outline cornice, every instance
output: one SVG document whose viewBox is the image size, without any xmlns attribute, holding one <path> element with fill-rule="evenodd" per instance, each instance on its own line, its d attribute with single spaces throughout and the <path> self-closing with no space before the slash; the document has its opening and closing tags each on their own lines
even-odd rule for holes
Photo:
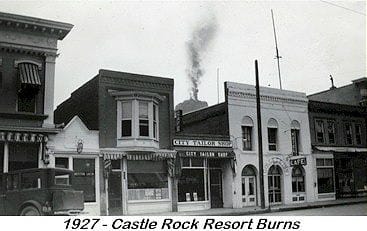
<svg viewBox="0 0 367 231">
<path fill-rule="evenodd" d="M 285 102 L 295 104 L 306 104 L 308 103 L 308 99 L 307 98 L 303 99 L 298 99 L 286 97 L 276 96 L 265 95 L 261 95 L 260 98 L 261 100 L 275 102 Z M 228 92 L 228 96 L 230 97 L 255 100 L 256 98 L 256 94 L 248 92 L 234 91 L 236 90 L 229 89 Z"/>
<path fill-rule="evenodd" d="M 110 77 L 106 76 L 102 76 L 101 75 L 100 80 L 102 83 L 111 84 L 116 84 L 128 87 L 137 87 L 151 89 L 159 89 L 170 90 L 174 87 L 173 86 L 169 84 L 165 84 L 161 83 L 144 81 L 137 80 L 133 80 L 122 78 Z"/>
</svg>

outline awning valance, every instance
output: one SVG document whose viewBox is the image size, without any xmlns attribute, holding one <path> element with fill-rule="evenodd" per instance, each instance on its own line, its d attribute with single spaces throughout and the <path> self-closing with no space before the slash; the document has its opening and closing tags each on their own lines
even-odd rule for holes
<svg viewBox="0 0 367 231">
<path fill-rule="evenodd" d="M 38 66 L 34 64 L 28 63 L 21 63 L 18 65 L 19 71 L 19 79 L 21 84 L 25 84 L 39 86 L 41 85 L 41 82 L 39 74 Z"/>
<path fill-rule="evenodd" d="M 48 142 L 48 136 L 43 134 L 32 133 L 18 132 L 6 132 L 0 131 L 0 141 L 16 142 L 33 143 L 37 143 Z"/>
<path fill-rule="evenodd" d="M 348 147 L 340 147 L 322 146 L 315 146 L 315 150 L 316 149 L 320 151 L 331 152 L 354 152 L 358 153 L 363 152 L 367 152 L 367 148 Z"/>
<path fill-rule="evenodd" d="M 128 161 L 129 160 L 151 160 L 155 161 L 175 158 L 176 154 L 176 151 L 170 150 L 159 150 L 156 152 L 138 152 L 118 151 L 109 151 L 111 150 L 106 151 L 102 150 L 101 153 L 102 154 L 104 159 L 107 160 L 114 160 L 121 159 L 126 156 Z"/>
</svg>

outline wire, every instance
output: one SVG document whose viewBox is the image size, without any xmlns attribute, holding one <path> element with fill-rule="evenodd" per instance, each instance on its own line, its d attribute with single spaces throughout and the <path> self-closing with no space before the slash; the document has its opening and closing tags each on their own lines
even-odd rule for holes
<svg viewBox="0 0 367 231">
<path fill-rule="evenodd" d="M 332 5 L 336 7 L 337 7 L 353 12 L 361 15 L 366 16 L 366 14 L 358 11 L 356 11 L 352 9 L 342 6 L 338 5 L 334 3 L 329 2 L 321 0 L 320 0 L 321 2 Z"/>
</svg>

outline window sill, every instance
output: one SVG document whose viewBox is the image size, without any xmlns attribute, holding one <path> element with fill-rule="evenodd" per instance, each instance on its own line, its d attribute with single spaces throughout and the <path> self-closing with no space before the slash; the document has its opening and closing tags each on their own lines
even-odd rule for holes
<svg viewBox="0 0 367 231">
<path fill-rule="evenodd" d="M 171 200 L 169 199 L 159 199 L 155 200 L 128 200 L 129 205 L 131 203 L 154 203 L 167 202 L 171 202 Z"/>
<path fill-rule="evenodd" d="M 209 203 L 209 200 L 204 200 L 206 201 L 188 201 L 178 202 L 178 204 L 198 204 L 205 203 Z"/>
<path fill-rule="evenodd" d="M 254 150 L 240 150 L 242 154 L 256 154 L 256 151 Z"/>
<path fill-rule="evenodd" d="M 48 116 L 49 115 L 41 114 L 32 113 L 24 112 L 6 113 L 1 113 L 0 111 L 0 117 L 14 119 L 24 119 L 41 120 L 39 121 L 45 120 Z"/>
</svg>

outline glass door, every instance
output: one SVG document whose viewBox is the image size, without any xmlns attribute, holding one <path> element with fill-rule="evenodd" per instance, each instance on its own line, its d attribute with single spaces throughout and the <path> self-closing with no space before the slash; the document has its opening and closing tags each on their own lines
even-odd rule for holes
<svg viewBox="0 0 367 231">
<path fill-rule="evenodd" d="M 280 203 L 282 202 L 281 187 L 281 176 L 279 175 L 270 175 L 269 177 L 268 175 L 269 191 L 269 203 Z"/>
<path fill-rule="evenodd" d="M 242 198 L 243 206 L 256 206 L 256 181 L 255 176 L 243 176 L 242 179 Z"/>
</svg>

